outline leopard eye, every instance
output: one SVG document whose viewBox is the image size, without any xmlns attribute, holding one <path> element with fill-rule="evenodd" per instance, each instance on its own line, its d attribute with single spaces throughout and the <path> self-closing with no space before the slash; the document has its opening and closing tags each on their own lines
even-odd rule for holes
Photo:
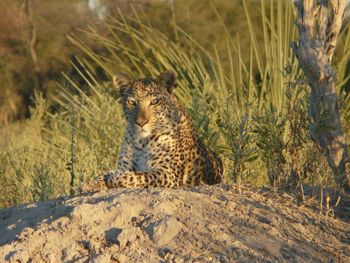
<svg viewBox="0 0 350 263">
<path fill-rule="evenodd" d="M 136 101 L 132 99 L 130 99 L 130 98 L 126 100 L 126 104 L 129 106 L 135 106 L 136 105 Z"/>
<path fill-rule="evenodd" d="M 154 98 L 156 99 L 152 99 L 150 103 L 150 105 L 156 105 L 160 103 L 160 98 Z"/>
</svg>

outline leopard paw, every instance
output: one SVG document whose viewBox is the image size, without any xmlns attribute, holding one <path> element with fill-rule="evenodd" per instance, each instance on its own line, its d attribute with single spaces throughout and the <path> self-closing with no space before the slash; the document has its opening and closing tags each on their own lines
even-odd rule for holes
<svg viewBox="0 0 350 263">
<path fill-rule="evenodd" d="M 100 176 L 99 178 L 94 180 L 90 181 L 81 182 L 79 186 L 78 187 L 77 192 L 81 194 L 88 193 L 92 193 L 101 191 L 106 190 L 106 185 L 104 181 Z"/>
<path fill-rule="evenodd" d="M 120 175 L 121 173 L 118 171 L 109 171 L 103 175 L 103 179 L 105 183 L 105 185 L 109 188 L 117 187 L 117 179 Z"/>
</svg>

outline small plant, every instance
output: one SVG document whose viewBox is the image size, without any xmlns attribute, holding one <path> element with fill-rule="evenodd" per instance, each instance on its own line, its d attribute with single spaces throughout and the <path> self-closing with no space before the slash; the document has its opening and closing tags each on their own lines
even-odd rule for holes
<svg viewBox="0 0 350 263">
<path fill-rule="evenodd" d="M 278 187 L 285 186 L 288 178 L 288 174 L 286 171 L 286 166 L 287 162 L 285 156 L 286 146 L 285 142 L 286 130 L 286 118 L 280 114 L 278 114 L 276 110 L 272 108 L 272 109 L 263 113 L 263 114 L 254 116 L 255 126 L 253 131 L 257 136 L 257 146 L 261 152 L 262 159 L 265 164 L 267 170 L 267 174 L 269 181 L 270 186 L 274 187 Z"/>
<path fill-rule="evenodd" d="M 213 150 L 218 151 L 220 147 L 219 146 L 219 130 L 215 126 L 215 122 L 212 121 L 217 118 L 218 113 L 213 104 L 213 98 L 212 94 L 208 93 L 207 88 L 208 85 L 206 81 L 202 92 L 199 88 L 193 89 L 192 102 L 188 110 L 192 120 L 194 124 L 195 129 L 208 147 Z"/>
<path fill-rule="evenodd" d="M 256 151 L 257 149 L 255 142 L 255 137 L 252 133 L 252 122 L 251 117 L 247 113 L 242 116 L 238 114 L 236 107 L 232 103 L 231 96 L 227 100 L 227 104 L 226 109 L 219 120 L 219 124 L 220 130 L 229 146 L 225 152 L 226 156 L 229 160 L 229 168 L 232 173 L 233 181 L 236 183 L 241 183 L 242 179 L 246 179 L 249 175 L 249 167 L 250 163 L 255 161 L 259 157 Z"/>
<path fill-rule="evenodd" d="M 308 131 L 308 124 L 306 98 L 307 94 L 305 91 L 305 87 L 298 85 L 289 85 L 286 89 L 287 104 L 286 109 L 287 130 L 286 143 L 287 162 L 289 163 L 289 167 L 290 173 L 288 182 L 287 187 L 294 190 L 299 189 L 302 193 L 302 171 L 301 173 L 302 165 L 302 151 L 304 151 L 306 147 L 309 134 Z"/>
<path fill-rule="evenodd" d="M 46 200 L 54 196 L 54 186 L 52 178 L 53 177 L 50 173 L 49 168 L 49 163 L 43 164 L 42 163 L 38 165 L 34 165 L 34 172 L 35 176 L 33 179 L 33 183 L 31 187 L 32 200 L 35 201 L 41 201 Z"/>
</svg>

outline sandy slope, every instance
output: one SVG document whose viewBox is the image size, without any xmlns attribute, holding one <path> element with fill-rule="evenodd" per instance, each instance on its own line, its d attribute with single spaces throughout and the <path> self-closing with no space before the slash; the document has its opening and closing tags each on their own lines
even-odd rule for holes
<svg viewBox="0 0 350 263">
<path fill-rule="evenodd" d="M 55 200 L 0 210 L 0 262 L 236 262 L 269 262 L 273 261 L 288 262 L 350 262 L 350 223 L 338 219 L 324 218 L 320 223 L 316 223 L 317 213 L 305 207 L 298 207 L 294 201 L 286 195 L 282 196 L 268 192 L 261 192 L 244 189 L 241 194 L 237 193 L 237 189 L 226 186 L 215 186 L 176 190 L 154 189 L 115 189 L 78 197 Z"/>
</svg>

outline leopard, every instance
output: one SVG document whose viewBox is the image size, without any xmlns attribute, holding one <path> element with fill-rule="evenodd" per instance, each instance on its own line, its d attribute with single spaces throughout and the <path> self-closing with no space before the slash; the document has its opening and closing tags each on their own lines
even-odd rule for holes
<svg viewBox="0 0 350 263">
<path fill-rule="evenodd" d="M 102 176 L 107 188 L 146 188 L 151 187 L 178 188 L 182 186 L 198 186 L 203 184 L 210 185 L 221 183 L 223 179 L 223 163 L 219 155 L 206 146 L 196 132 L 192 121 L 187 111 L 181 104 L 174 91 L 177 86 L 176 74 L 171 71 L 164 71 L 155 78 L 149 77 L 134 80 L 125 74 L 118 74 L 113 77 L 113 83 L 119 95 L 125 121 L 125 128 L 124 137 L 120 149 L 117 164 L 117 170 L 107 172 Z"/>
</svg>

